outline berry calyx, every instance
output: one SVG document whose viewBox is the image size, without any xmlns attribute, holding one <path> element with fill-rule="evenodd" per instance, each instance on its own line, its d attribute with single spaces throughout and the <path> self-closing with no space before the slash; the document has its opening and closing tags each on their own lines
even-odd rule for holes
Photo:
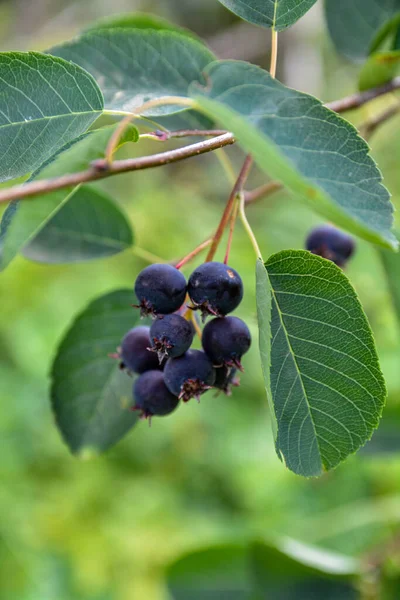
<svg viewBox="0 0 400 600">
<path fill-rule="evenodd" d="M 186 280 L 183 274 L 173 266 L 166 264 L 152 264 L 141 271 L 136 279 L 135 288 L 135 293 L 138 299 L 141 312 L 141 316 L 165 314 L 169 314 L 178 310 L 184 302 L 186 295 L 187 285 Z"/>
<path fill-rule="evenodd" d="M 188 321 L 183 317 L 177 314 L 169 314 L 171 315 L 160 316 L 154 321 L 150 329 L 151 350 L 157 353 L 160 363 L 165 358 L 175 358 L 184 354 L 191 346 L 195 332 L 192 323 Z"/>
<path fill-rule="evenodd" d="M 233 311 L 240 303 L 243 297 L 243 284 L 240 276 L 234 269 L 222 263 L 216 262 L 209 262 L 201 265 L 191 274 L 188 284 L 188 293 L 195 310 L 200 310 L 204 320 L 208 315 L 223 316 Z"/>
<path fill-rule="evenodd" d="M 164 416 L 173 412 L 178 405 L 179 399 L 171 393 L 165 385 L 163 373 L 160 371 L 152 370 L 144 373 L 136 380 L 133 386 L 133 394 L 135 403 L 131 410 L 140 410 L 142 418 L 150 418 L 153 416 Z"/>
<path fill-rule="evenodd" d="M 190 350 L 180 357 L 169 359 L 167 362 L 164 373 L 164 377 L 166 385 L 172 394 L 176 395 L 185 402 L 194 397 L 198 400 L 202 394 L 213 386 L 215 379 L 215 370 L 210 360 L 204 352 L 197 350 Z"/>
<path fill-rule="evenodd" d="M 127 369 L 128 371 L 140 374 L 150 370 L 160 369 L 164 366 L 159 363 L 157 356 L 148 349 L 151 344 L 150 337 L 150 328 L 146 326 L 140 326 L 132 329 L 125 335 L 118 350 L 116 357 L 120 359 L 120 365 L 121 369 Z"/>
<path fill-rule="evenodd" d="M 215 388 L 224 392 L 229 397 L 232 393 L 232 387 L 240 387 L 240 379 L 236 376 L 237 372 L 237 368 L 232 368 L 225 366 L 223 366 L 215 369 L 216 375 L 214 386 Z"/>
<path fill-rule="evenodd" d="M 332 261 L 340 267 L 343 267 L 352 255 L 355 249 L 355 241 L 351 236 L 333 226 L 326 224 L 317 227 L 311 231 L 306 241 L 306 249 L 315 254 Z"/>
<path fill-rule="evenodd" d="M 246 323 L 237 317 L 215 318 L 207 324 L 203 330 L 202 343 L 205 352 L 212 362 L 215 367 L 224 366 L 232 368 L 236 368 L 242 371 L 241 358 L 249 349 L 251 345 L 251 335 Z"/>
</svg>

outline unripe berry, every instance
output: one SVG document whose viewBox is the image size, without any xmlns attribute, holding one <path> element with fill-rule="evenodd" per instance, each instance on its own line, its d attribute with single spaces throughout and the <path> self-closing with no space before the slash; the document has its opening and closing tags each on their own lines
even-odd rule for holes
<svg viewBox="0 0 400 600">
<path fill-rule="evenodd" d="M 189 279 L 188 286 L 188 292 L 191 300 L 195 308 L 201 310 L 204 319 L 209 314 L 216 316 L 223 316 L 233 311 L 240 303 L 243 297 L 243 284 L 240 276 L 234 269 L 222 263 L 216 262 L 209 262 L 201 265 L 193 272 Z"/>
<path fill-rule="evenodd" d="M 160 361 L 166 357 L 171 358 L 175 358 L 180 356 L 186 352 L 190 347 L 192 343 L 194 335 L 194 329 L 192 323 L 187 320 L 183 317 L 177 314 L 171 314 L 158 317 L 153 323 L 150 329 L 151 349 L 158 354 Z"/>
<path fill-rule="evenodd" d="M 155 416 L 164 416 L 169 414 L 175 410 L 180 400 L 170 392 L 165 385 L 163 373 L 160 371 L 151 370 L 144 373 L 136 380 L 133 386 L 133 394 L 135 402 L 132 410 L 141 410 L 141 417 L 148 418 Z"/>
<path fill-rule="evenodd" d="M 167 314 L 173 313 L 179 309 L 185 300 L 187 288 L 187 284 L 184 276 L 180 271 L 168 264 L 152 264 L 141 271 L 136 280 L 135 287 L 135 293 L 138 299 L 142 316 L 150 315 Z"/>
<path fill-rule="evenodd" d="M 121 359 L 121 368 L 125 368 L 129 371 L 140 374 L 148 370 L 161 369 L 156 355 L 148 349 L 151 345 L 150 336 L 150 328 L 146 326 L 140 326 L 132 329 L 127 333 L 123 339 L 117 356 Z"/>
<path fill-rule="evenodd" d="M 204 329 L 202 339 L 203 348 L 206 353 L 212 362 L 214 366 L 220 366 L 235 367 L 242 370 L 241 357 L 249 350 L 251 343 L 251 334 L 246 324 L 240 319 L 236 317 L 215 318 L 207 324 Z"/>
<path fill-rule="evenodd" d="M 317 227 L 311 231 L 306 241 L 306 249 L 315 254 L 332 261 L 338 266 L 343 267 L 352 255 L 355 249 L 355 241 L 351 236 L 333 226 L 326 224 Z"/>
<path fill-rule="evenodd" d="M 215 379 L 215 371 L 211 362 L 204 352 L 197 350 L 190 350 L 180 357 L 169 359 L 167 362 L 164 373 L 165 382 L 171 393 L 177 396 L 186 402 L 195 396 L 198 400 L 200 395 L 213 386 Z"/>
</svg>

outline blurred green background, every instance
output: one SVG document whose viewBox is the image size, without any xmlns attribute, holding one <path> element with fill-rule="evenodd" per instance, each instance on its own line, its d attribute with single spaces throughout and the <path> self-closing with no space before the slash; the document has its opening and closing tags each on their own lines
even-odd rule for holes
<svg viewBox="0 0 400 600">
<path fill-rule="evenodd" d="M 368 557 L 390 548 L 390 569 L 396 574 L 400 568 L 393 546 L 400 534 L 400 370 L 399 329 L 377 250 L 362 241 L 347 273 L 358 292 L 371 323 L 389 387 L 389 400 L 381 427 L 367 447 L 320 480 L 304 480 L 287 471 L 275 455 L 257 348 L 254 288 L 254 254 L 248 240 L 238 224 L 230 263 L 243 275 L 246 297 L 237 314 L 247 321 L 253 333 L 254 345 L 245 359 L 241 386 L 230 398 L 205 395 L 199 406 L 193 401 L 167 419 L 154 419 L 152 429 L 142 422 L 123 441 L 100 458 L 86 462 L 71 457 L 55 426 L 49 403 L 49 369 L 58 343 L 73 319 L 92 299 L 118 287 L 131 287 L 138 272 L 147 264 L 134 249 L 108 260 L 69 266 L 42 266 L 20 258 L 0 277 L 0 600 L 166 600 L 165 567 L 187 550 L 222 541 L 239 541 L 251 536 L 263 539 L 286 535 L 352 556 Z M 215 0 L 76 0 L 3 0 L 0 4 L 0 49 L 42 49 L 69 38 L 95 19 L 123 12 L 139 10 L 155 13 L 197 31 L 221 57 L 243 58 L 264 66 L 268 65 L 269 33 L 238 21 Z M 216 156 L 210 155 L 168 167 L 112 178 L 101 185 L 130 215 L 139 248 L 169 260 L 183 256 L 214 230 L 230 188 Z M 355 91 L 357 69 L 337 59 L 327 37 L 320 2 L 295 27 L 281 35 L 278 77 L 287 84 L 329 100 Z M 265 256 L 284 248 L 302 248 L 307 231 L 321 220 L 283 192 L 249 208 L 248 214 Z M 400 204 L 400 118 L 383 126 L 371 141 L 373 154 L 383 172 L 395 204 Z M 359 125 L 389 98 L 376 101 L 349 117 Z M 151 143 L 129 148 L 129 154 L 159 151 Z M 236 147 L 227 151 L 237 166 L 242 156 Z M 251 186 L 264 180 L 254 171 Z"/>
</svg>

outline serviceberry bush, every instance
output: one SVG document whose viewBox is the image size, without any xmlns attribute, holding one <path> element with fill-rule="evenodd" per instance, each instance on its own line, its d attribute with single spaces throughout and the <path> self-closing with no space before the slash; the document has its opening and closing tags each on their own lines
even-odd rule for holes
<svg viewBox="0 0 400 600">
<path fill-rule="evenodd" d="M 398 242 L 393 232 L 393 206 L 366 139 L 399 108 L 379 109 L 358 130 L 341 115 L 400 89 L 396 70 L 399 63 L 398 2 L 380 4 L 371 0 L 325 0 L 327 27 L 337 51 L 361 66 L 358 88 L 352 95 L 326 104 L 277 80 L 278 38 L 313 6 L 317 0 L 219 0 L 230 10 L 248 22 L 271 30 L 270 70 L 239 60 L 219 60 L 201 40 L 179 27 L 141 15 L 100 22 L 73 39 L 43 52 L 0 52 L 0 87 L 1 203 L 8 203 L 1 224 L 1 269 L 8 267 L 18 253 L 45 263 L 69 263 L 110 256 L 132 246 L 134 238 L 130 222 L 110 197 L 87 185 L 127 172 L 158 167 L 236 145 L 244 154 L 233 185 L 226 183 L 226 206 L 208 239 L 187 250 L 187 255 L 169 263 L 159 261 L 134 274 L 126 287 L 95 299 L 77 318 L 59 346 L 53 365 L 51 399 L 56 421 L 67 444 L 74 453 L 109 449 L 142 418 L 167 416 L 195 397 L 206 411 L 208 402 L 235 402 L 235 387 L 247 377 L 242 361 L 252 342 L 248 325 L 234 314 L 245 293 L 242 277 L 230 260 L 236 221 L 240 220 L 254 249 L 260 358 L 270 410 L 277 455 L 288 469 L 308 478 L 332 469 L 367 442 L 378 425 L 386 399 L 386 389 L 369 323 L 345 270 L 360 238 L 382 249 L 383 257 L 397 251 Z M 303 248 L 284 249 L 271 256 L 263 256 L 263 239 L 257 241 L 245 212 L 251 202 L 266 199 L 282 187 L 320 216 L 321 225 L 309 232 Z M 130 142 L 139 146 L 144 139 L 161 145 L 171 139 L 181 140 L 177 148 L 118 160 L 116 150 Z M 252 169 L 266 180 L 258 188 L 248 189 L 247 181 Z M 234 168 L 227 153 L 223 161 L 230 174 Z M 191 260 L 205 258 L 200 266 L 190 267 Z M 14 184 L 18 177 L 25 177 L 24 184 Z M 363 12 L 371 16 L 366 27 Z"/>
</svg>

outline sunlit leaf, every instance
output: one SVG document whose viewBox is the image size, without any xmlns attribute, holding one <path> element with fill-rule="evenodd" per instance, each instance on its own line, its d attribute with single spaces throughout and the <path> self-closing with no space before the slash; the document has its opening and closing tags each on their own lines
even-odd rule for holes
<svg viewBox="0 0 400 600">
<path fill-rule="evenodd" d="M 317 476 L 333 468 L 368 441 L 379 422 L 386 396 L 386 391 L 369 325 L 356 295 L 347 278 L 339 268 L 331 262 L 302 250 L 287 250 L 271 256 L 265 265 L 272 295 L 271 337 L 261 334 L 261 356 L 265 370 L 270 369 L 268 385 L 271 393 L 277 427 L 275 442 L 277 452 L 291 471 L 304 476 Z M 260 286 L 257 292 L 258 313 L 264 315 L 265 299 Z M 258 323 L 263 329 L 268 314 Z M 262 277 L 260 264 L 258 278 Z"/>
<path fill-rule="evenodd" d="M 7 52 L 0 54 L 0 182 L 18 177 L 35 170 L 59 149 L 67 143 L 82 134 L 96 120 L 103 110 L 103 97 L 93 77 L 79 67 L 63 60 L 38 53 Z"/>
<path fill-rule="evenodd" d="M 284 30 L 295 23 L 298 20 L 315 4 L 316 0 L 218 0 L 225 6 L 234 13 L 243 19 L 252 23 L 265 27 L 273 28 L 278 31 Z"/>
</svg>

